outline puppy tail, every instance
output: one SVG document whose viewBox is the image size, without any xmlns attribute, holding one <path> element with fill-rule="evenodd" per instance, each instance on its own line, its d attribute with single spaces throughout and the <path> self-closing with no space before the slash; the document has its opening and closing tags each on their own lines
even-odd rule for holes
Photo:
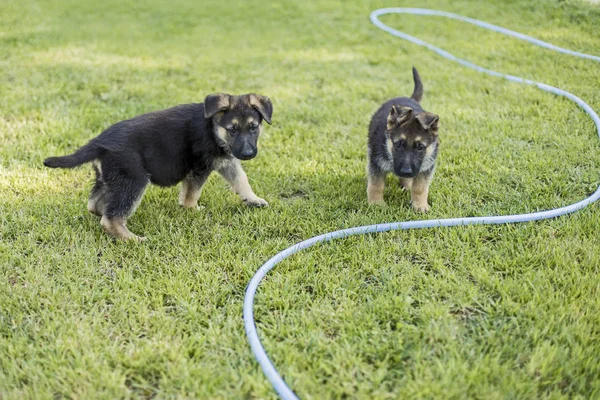
<svg viewBox="0 0 600 400">
<path fill-rule="evenodd" d="M 414 90 L 411 96 L 411 98 L 417 102 L 420 102 L 422 98 L 423 94 L 423 86 L 418 72 L 416 68 L 414 67 L 412 68 L 414 84 Z"/>
<path fill-rule="evenodd" d="M 44 166 L 52 168 L 72 168 L 91 161 L 99 157 L 101 152 L 99 148 L 93 143 L 89 143 L 81 148 L 74 153 L 70 155 L 58 157 L 51 157 L 44 160 Z"/>
</svg>

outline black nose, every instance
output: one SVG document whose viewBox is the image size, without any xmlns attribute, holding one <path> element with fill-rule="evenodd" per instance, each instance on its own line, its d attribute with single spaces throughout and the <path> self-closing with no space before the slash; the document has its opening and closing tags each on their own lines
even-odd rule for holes
<svg viewBox="0 0 600 400">
<path fill-rule="evenodd" d="M 398 171 L 398 175 L 399 175 L 403 177 L 409 177 L 413 176 L 412 168 L 409 166 L 404 166 Z"/>
<path fill-rule="evenodd" d="M 240 155 L 243 160 L 247 160 L 253 158 L 256 154 L 256 150 L 255 150 L 251 148 L 247 148 L 243 149 Z"/>
</svg>

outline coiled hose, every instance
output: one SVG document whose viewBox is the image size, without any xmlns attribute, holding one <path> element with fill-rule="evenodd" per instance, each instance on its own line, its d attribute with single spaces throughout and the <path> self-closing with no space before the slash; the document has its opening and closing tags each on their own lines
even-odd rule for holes
<svg viewBox="0 0 600 400">
<path fill-rule="evenodd" d="M 281 261 L 298 252 L 319 243 L 356 235 L 396 230 L 417 229 L 439 227 L 492 224 L 502 224 L 533 221 L 553 218 L 577 211 L 600 199 L 600 186 L 590 197 L 576 203 L 556 209 L 532 213 L 501 216 L 494 216 L 442 219 L 398 222 L 355 227 L 322 234 L 291 246 L 268 260 L 256 273 L 247 286 L 244 302 L 243 313 L 245 329 L 252 352 L 273 387 L 282 399 L 298 399 L 296 395 L 286 384 L 273 365 L 259 339 L 254 319 L 253 310 L 254 297 L 258 286 L 267 273 Z M 377 18 L 386 14 L 407 14 L 445 17 L 465 22 L 526 41 L 541 47 L 582 58 L 600 61 L 600 57 L 565 49 L 520 33 L 478 20 L 442 11 L 414 8 L 384 8 L 373 11 L 370 16 L 371 22 L 379 28 L 393 35 L 427 48 L 448 59 L 470 68 L 490 75 L 507 79 L 514 82 L 535 86 L 542 90 L 570 99 L 585 111 L 592 119 L 600 137 L 600 119 L 594 110 L 580 98 L 564 90 L 538 82 L 490 70 L 457 57 L 450 53 L 419 39 L 385 25 Z"/>
</svg>

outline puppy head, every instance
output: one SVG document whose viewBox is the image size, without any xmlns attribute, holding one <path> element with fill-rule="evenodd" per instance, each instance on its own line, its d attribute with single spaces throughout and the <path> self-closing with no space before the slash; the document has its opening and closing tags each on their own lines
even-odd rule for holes
<svg viewBox="0 0 600 400">
<path fill-rule="evenodd" d="M 255 157 L 257 153 L 257 141 L 262 128 L 262 122 L 266 121 L 270 125 L 273 109 L 272 104 L 268 98 L 257 94 L 251 94 L 236 96 L 225 94 L 216 94 L 207 96 L 204 103 L 204 117 L 213 121 L 214 133 L 216 139 L 220 146 L 224 148 L 226 152 L 241 160 L 248 160 Z"/>
<path fill-rule="evenodd" d="M 387 120 L 387 128 L 386 132 L 388 143 L 388 147 L 393 157 L 394 173 L 399 176 L 407 178 L 416 176 L 419 172 L 425 158 L 431 155 L 434 151 L 438 136 L 438 124 L 439 118 L 437 115 L 427 112 L 421 112 L 415 115 L 413 109 L 398 105 L 393 105 L 390 110 Z"/>
</svg>

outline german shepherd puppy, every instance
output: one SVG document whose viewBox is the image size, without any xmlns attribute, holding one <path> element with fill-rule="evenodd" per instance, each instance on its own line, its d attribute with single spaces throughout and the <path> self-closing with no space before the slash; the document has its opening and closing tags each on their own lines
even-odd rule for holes
<svg viewBox="0 0 600 400">
<path fill-rule="evenodd" d="M 413 66 L 414 91 L 410 98 L 401 97 L 390 100 L 383 104 L 373 116 L 369 127 L 367 172 L 368 178 L 367 194 L 369 204 L 385 205 L 383 197 L 386 173 L 392 172 L 398 176 L 401 184 L 404 188 L 411 191 L 411 200 L 413 209 L 422 212 L 427 212 L 430 208 L 428 201 L 429 186 L 433 176 L 438 149 L 438 116 L 432 113 L 424 111 L 419 104 L 423 94 L 423 87 L 417 70 Z"/>
<path fill-rule="evenodd" d="M 47 158 L 43 165 L 53 168 L 71 168 L 92 161 L 97 176 L 88 201 L 88 211 L 102 217 L 100 223 L 108 233 L 118 239 L 127 240 L 144 240 L 128 230 L 126 226 L 127 219 L 134 211 L 141 199 L 148 183 L 166 187 L 182 182 L 178 204 L 184 207 L 196 207 L 203 185 L 213 170 L 217 171 L 230 185 L 246 205 L 261 207 L 269 204 L 254 193 L 239 160 L 249 160 L 257 155 L 257 141 L 262 128 L 262 120 L 270 124 L 273 110 L 271 101 L 266 97 L 255 94 L 237 96 L 226 94 L 214 94 L 206 97 L 204 103 L 187 104 L 142 115 L 114 124 L 71 155 Z"/>
</svg>

